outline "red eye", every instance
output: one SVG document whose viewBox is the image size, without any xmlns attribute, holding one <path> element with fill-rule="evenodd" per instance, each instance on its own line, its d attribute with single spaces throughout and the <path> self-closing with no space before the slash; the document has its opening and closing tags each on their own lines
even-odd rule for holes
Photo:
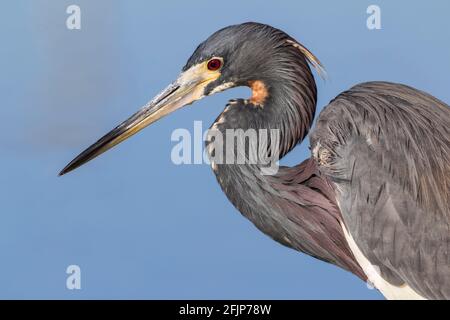
<svg viewBox="0 0 450 320">
<path fill-rule="evenodd" d="M 212 71 L 216 71 L 217 70 L 221 67 L 222 63 L 223 62 L 219 59 L 214 58 L 209 61 L 208 62 L 207 66 L 208 70 Z"/>
</svg>

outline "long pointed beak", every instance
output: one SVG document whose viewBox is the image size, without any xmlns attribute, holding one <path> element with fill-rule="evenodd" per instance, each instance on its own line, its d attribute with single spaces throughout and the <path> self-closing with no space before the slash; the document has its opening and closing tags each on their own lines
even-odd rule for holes
<svg viewBox="0 0 450 320">
<path fill-rule="evenodd" d="M 168 114 L 203 97 L 204 89 L 207 84 L 217 78 L 221 74 L 212 74 L 204 72 L 200 65 L 192 68 L 181 74 L 177 80 L 171 84 L 148 103 L 140 110 L 128 119 L 112 130 L 80 154 L 65 167 L 59 174 L 61 176 L 77 168 L 100 155 L 138 132 L 144 128 Z"/>
</svg>

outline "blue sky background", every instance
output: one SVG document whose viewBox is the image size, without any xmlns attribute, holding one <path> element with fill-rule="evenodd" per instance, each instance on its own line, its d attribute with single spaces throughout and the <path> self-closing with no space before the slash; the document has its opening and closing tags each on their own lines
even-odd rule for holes
<svg viewBox="0 0 450 320">
<path fill-rule="evenodd" d="M 239 88 L 207 98 L 164 119 L 98 159 L 62 178 L 56 177 L 59 170 L 79 152 L 132 113 L 175 78 L 198 43 L 221 27 L 250 20 L 267 23 L 282 29 L 303 43 L 321 59 L 329 74 L 328 82 L 318 81 L 320 109 L 340 92 L 357 83 L 370 80 L 385 80 L 406 83 L 428 92 L 449 103 L 450 44 L 448 40 L 450 5 L 449 1 L 255 1 L 98 1 L 30 1 L 3 1 L 0 12 L 0 89 L 2 98 L 0 136 L 0 298 L 157 298 L 334 299 L 381 299 L 381 295 L 349 273 L 281 246 L 262 234 L 237 212 L 222 193 L 208 164 L 175 166 L 170 159 L 172 131 L 178 127 L 192 130 L 194 120 L 204 120 L 205 130 L 220 112 L 228 99 L 248 96 L 248 89 Z M 66 30 L 66 7 L 71 4 L 80 5 L 82 12 L 82 30 Z M 382 30 L 370 31 L 366 28 L 366 9 L 371 3 L 381 6 Z M 82 289 L 70 291 L 66 287 L 66 267 L 72 264 L 80 265 L 82 272 Z M 281 163 L 293 165 L 308 157 L 307 142 L 289 154 Z"/>
</svg>

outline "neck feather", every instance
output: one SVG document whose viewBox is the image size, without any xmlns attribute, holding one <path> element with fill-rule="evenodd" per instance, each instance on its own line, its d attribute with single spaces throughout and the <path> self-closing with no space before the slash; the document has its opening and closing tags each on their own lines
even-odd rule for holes
<svg viewBox="0 0 450 320">
<path fill-rule="evenodd" d="M 333 189 L 327 179 L 321 175 L 314 160 L 310 159 L 293 168 L 281 167 L 276 175 L 264 175 L 261 163 L 225 164 L 216 163 L 212 159 L 212 166 L 221 187 L 233 205 L 259 229 L 280 243 L 320 259 L 337 265 L 352 272 L 364 280 L 365 276 L 348 247 L 340 223 L 340 213 L 335 202 Z M 224 150 L 230 149 L 226 133 L 228 129 L 258 130 L 263 129 L 277 129 L 280 133 L 277 158 L 281 158 L 305 138 L 311 126 L 314 117 L 316 102 L 316 88 L 313 76 L 304 58 L 287 74 L 282 72 L 258 79 L 264 86 L 268 93 L 258 105 L 252 100 L 239 99 L 231 101 L 213 125 L 212 128 L 222 133 Z M 207 143 L 211 158 L 217 156 Z M 233 146 L 236 155 L 243 151 Z M 243 154 L 248 161 L 247 148 Z M 274 157 L 273 150 L 269 148 L 268 152 Z"/>
</svg>

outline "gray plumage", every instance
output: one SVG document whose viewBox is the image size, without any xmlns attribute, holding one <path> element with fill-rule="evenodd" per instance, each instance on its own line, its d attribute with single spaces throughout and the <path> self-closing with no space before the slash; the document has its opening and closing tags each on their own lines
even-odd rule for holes
<svg viewBox="0 0 450 320">
<path fill-rule="evenodd" d="M 254 164 L 215 164 L 213 168 L 220 186 L 234 206 L 260 230 L 282 244 L 348 270 L 363 280 L 368 278 L 346 239 L 342 225 L 346 227 L 364 256 L 380 270 L 382 278 L 392 285 L 398 287 L 408 286 L 424 298 L 450 299 L 450 108 L 442 102 L 425 93 L 403 85 L 384 82 L 369 82 L 354 87 L 335 98 L 319 115 L 316 127 L 311 135 L 312 157 L 292 168 L 282 167 L 274 176 L 262 175 L 261 162 Z M 267 154 L 282 157 L 304 139 L 312 125 L 315 113 L 317 95 L 315 81 L 307 62 L 320 69 L 321 63 L 305 47 L 281 30 L 260 23 L 244 23 L 219 30 L 199 45 L 182 70 L 187 72 L 218 56 L 223 63 L 219 76 L 204 86 L 202 97 L 233 86 L 251 86 L 257 80 L 260 84 L 258 99 L 233 99 L 211 127 L 226 135 L 227 129 L 278 129 L 281 134 L 278 149 L 267 145 Z M 179 88 L 187 84 L 175 82 L 157 102 L 153 102 L 105 136 L 73 160 L 60 174 L 64 174 L 92 159 L 134 133 L 130 129 L 151 117 L 162 109 L 166 100 L 179 94 Z M 248 159 L 248 150 L 234 149 L 236 157 L 241 154 Z M 214 158 L 216 151 L 207 143 L 210 158 Z M 229 141 L 225 140 L 225 150 Z"/>
<path fill-rule="evenodd" d="M 441 101 L 425 93 L 404 85 L 382 82 L 372 82 L 358 85 L 339 95 L 321 113 L 311 140 L 312 149 L 316 151 L 315 158 L 321 163 L 320 170 L 336 184 L 336 197 L 347 226 L 361 250 L 371 263 L 379 267 L 384 278 L 397 285 L 407 284 L 426 298 L 450 299 L 450 108 Z"/>
<path fill-rule="evenodd" d="M 311 136 L 311 149 L 316 152 L 312 158 L 293 168 L 282 168 L 275 177 L 261 176 L 258 166 L 218 165 L 215 171 L 220 185 L 232 203 L 261 230 L 280 243 L 351 271 L 362 279 L 367 279 L 350 251 L 342 232 L 340 221 L 344 222 L 360 248 L 369 261 L 380 269 L 383 278 L 395 286 L 409 285 L 422 296 L 430 298 L 450 298 L 449 198 L 450 174 L 450 109 L 445 104 L 425 93 L 399 84 L 374 82 L 359 85 L 341 94 L 324 109 L 318 118 L 317 125 Z M 224 132 L 229 128 L 281 128 L 282 134 L 281 157 L 304 139 L 313 119 L 316 100 L 316 87 L 304 55 L 295 47 L 287 45 L 286 40 L 293 39 L 276 29 L 255 24 L 226 29 L 224 37 L 218 32 L 210 43 L 202 44 L 200 50 L 216 48 L 215 39 L 221 38 L 222 46 L 226 46 L 229 34 L 233 35 L 233 43 L 239 43 L 234 38 L 245 39 L 257 49 L 258 56 L 245 61 L 258 61 L 261 74 L 255 73 L 254 77 L 265 81 L 271 90 L 270 98 L 261 109 L 250 108 L 246 100 L 237 100 L 218 118 L 222 121 L 214 126 Z M 264 40 L 264 46 L 252 43 L 252 38 Z M 240 35 L 241 29 L 245 30 L 246 36 Z M 262 59 L 260 54 L 271 58 Z"/>
</svg>

